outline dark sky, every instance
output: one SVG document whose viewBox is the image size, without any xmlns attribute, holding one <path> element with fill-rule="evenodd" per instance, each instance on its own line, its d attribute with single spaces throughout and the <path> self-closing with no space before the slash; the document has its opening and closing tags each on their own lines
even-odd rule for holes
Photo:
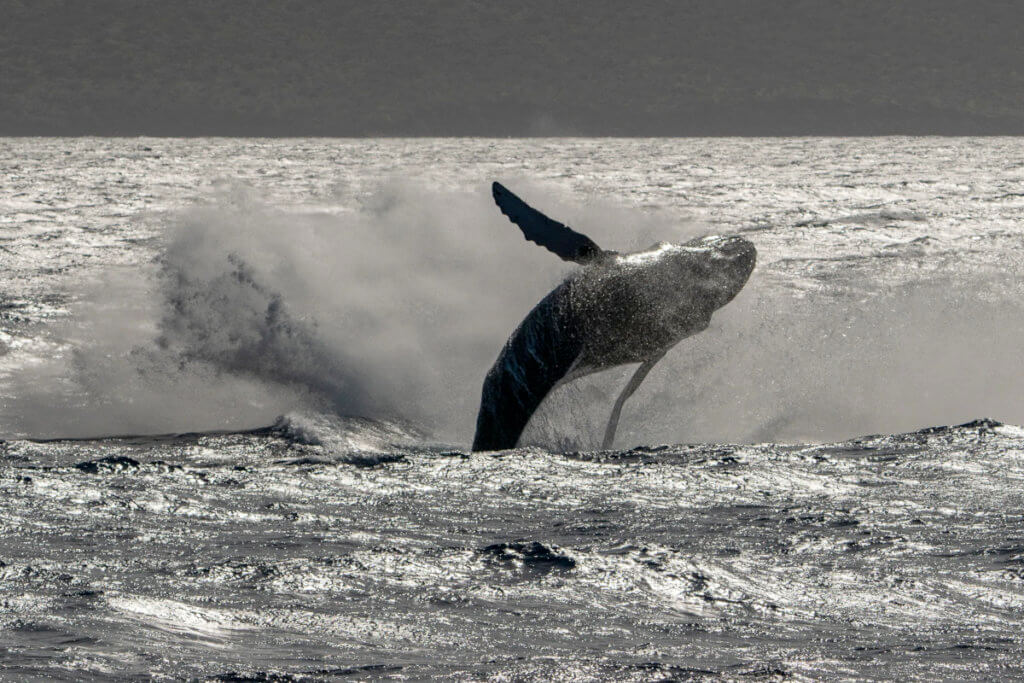
<svg viewBox="0 0 1024 683">
<path fill-rule="evenodd" d="M 885 0 L 534 1 L 320 0 L 0 0 L 0 134 L 309 135 L 724 135 L 823 134 L 1024 134 L 1024 2 L 1007 1 Z"/>
</svg>

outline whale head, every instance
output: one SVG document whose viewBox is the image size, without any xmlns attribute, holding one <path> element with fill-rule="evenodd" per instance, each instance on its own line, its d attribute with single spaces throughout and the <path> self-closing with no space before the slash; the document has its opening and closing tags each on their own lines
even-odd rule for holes
<svg viewBox="0 0 1024 683">
<path fill-rule="evenodd" d="M 645 251 L 625 256 L 622 262 L 647 271 L 647 286 L 654 298 L 677 307 L 682 305 L 681 313 L 691 311 L 704 311 L 707 315 L 731 301 L 746 284 L 756 263 L 756 250 L 753 244 L 742 237 L 713 235 L 695 239 L 680 245 L 661 243 Z"/>
<path fill-rule="evenodd" d="M 710 286 L 708 295 L 715 300 L 715 309 L 723 306 L 734 298 L 747 282 L 756 264 L 756 249 L 750 241 L 738 236 L 723 236 L 711 235 L 694 240 L 687 244 L 707 250 L 707 263 L 709 268 L 705 276 Z"/>
<path fill-rule="evenodd" d="M 592 298 L 598 308 L 608 303 L 617 313 L 636 321 L 635 317 L 619 310 L 624 306 L 635 306 L 650 323 L 643 328 L 648 331 L 653 328 L 663 329 L 672 339 L 684 338 L 705 328 L 713 312 L 730 302 L 746 284 L 755 266 L 757 249 L 748 240 L 737 236 L 706 236 L 681 244 L 659 243 L 646 250 L 618 256 L 614 261 L 606 262 L 612 276 L 607 278 L 602 267 L 595 268 L 592 280 L 601 284 L 581 289 L 588 294 L 582 298 L 589 303 Z M 624 297 L 617 289 L 631 290 L 632 295 Z"/>
</svg>

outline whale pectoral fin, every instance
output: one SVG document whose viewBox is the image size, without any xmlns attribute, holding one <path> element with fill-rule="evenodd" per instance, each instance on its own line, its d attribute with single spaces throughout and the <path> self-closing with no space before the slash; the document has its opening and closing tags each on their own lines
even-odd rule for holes
<svg viewBox="0 0 1024 683">
<path fill-rule="evenodd" d="M 650 371 L 667 352 L 663 351 L 657 355 L 643 362 L 623 389 L 615 403 L 608 423 L 602 444 L 602 450 L 610 450 L 614 441 L 618 423 L 624 403 L 637 389 Z"/>
<path fill-rule="evenodd" d="M 520 228 L 526 239 L 546 248 L 564 260 L 584 264 L 592 261 L 606 254 L 599 246 L 586 236 L 573 230 L 567 226 L 549 218 L 524 202 L 517 196 L 499 183 L 493 182 L 492 193 L 495 201 L 501 212 Z"/>
</svg>

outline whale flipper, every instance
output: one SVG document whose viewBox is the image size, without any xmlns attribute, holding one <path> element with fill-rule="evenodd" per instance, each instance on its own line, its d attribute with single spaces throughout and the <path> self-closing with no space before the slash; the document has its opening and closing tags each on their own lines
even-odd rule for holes
<svg viewBox="0 0 1024 683">
<path fill-rule="evenodd" d="M 613 407 L 606 429 L 602 444 L 602 450 L 610 450 L 614 442 L 616 430 L 624 403 L 637 389 L 657 362 L 665 355 L 665 350 L 647 360 L 641 364 L 622 391 Z"/>
<path fill-rule="evenodd" d="M 589 238 L 561 223 L 551 219 L 527 204 L 497 181 L 492 186 L 492 193 L 495 201 L 501 212 L 520 228 L 526 239 L 546 248 L 564 260 L 583 264 L 591 262 L 607 253 Z"/>
</svg>

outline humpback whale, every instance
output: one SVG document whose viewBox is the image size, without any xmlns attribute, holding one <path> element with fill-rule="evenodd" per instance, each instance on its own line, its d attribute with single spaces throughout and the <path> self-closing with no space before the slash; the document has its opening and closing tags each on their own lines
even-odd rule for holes
<svg viewBox="0 0 1024 683">
<path fill-rule="evenodd" d="M 497 181 L 492 186 L 492 195 L 502 213 L 518 226 L 527 240 L 537 243 L 567 261 L 583 265 L 543 298 L 528 314 L 511 335 L 485 378 L 472 451 L 513 449 L 528 422 L 547 394 L 559 384 L 619 365 L 640 364 L 616 400 L 603 438 L 603 449 L 611 448 L 622 407 L 658 361 L 679 341 L 707 329 L 713 312 L 731 301 L 747 282 L 756 262 L 756 248 L 740 236 L 706 236 L 681 244 L 659 243 L 646 250 L 625 254 L 603 249 L 586 236 L 532 208 Z"/>
</svg>

